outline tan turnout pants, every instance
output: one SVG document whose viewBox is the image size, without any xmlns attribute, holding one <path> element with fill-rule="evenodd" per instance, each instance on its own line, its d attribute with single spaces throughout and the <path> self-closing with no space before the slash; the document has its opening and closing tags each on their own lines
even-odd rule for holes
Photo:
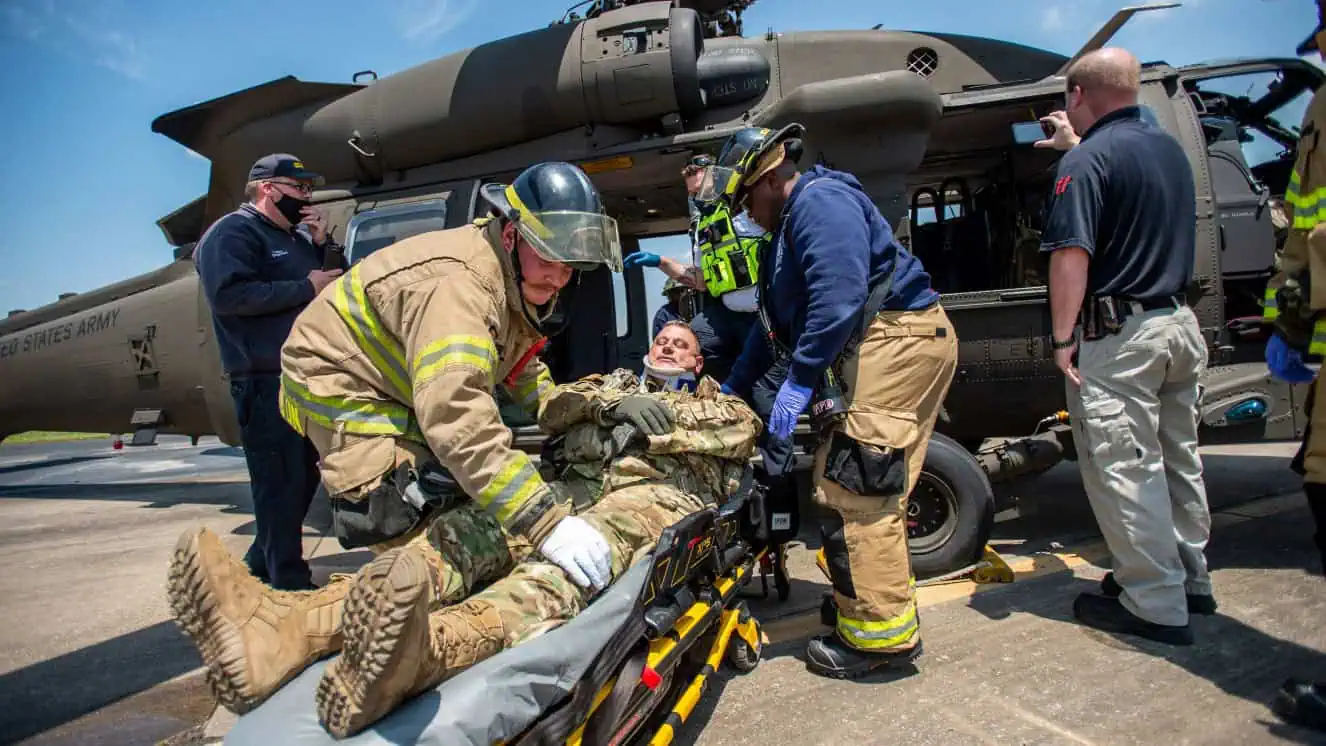
<svg viewBox="0 0 1326 746">
<path fill-rule="evenodd" d="M 958 339 L 943 308 L 937 304 L 923 311 L 883 312 L 873 321 L 855 355 L 844 361 L 843 376 L 847 389 L 848 416 L 817 449 L 813 474 L 815 502 L 822 507 L 821 534 L 838 612 L 836 632 L 848 646 L 872 652 L 900 652 L 913 648 L 920 640 L 906 528 L 908 498 L 922 470 L 929 438 L 956 369 Z"/>
</svg>

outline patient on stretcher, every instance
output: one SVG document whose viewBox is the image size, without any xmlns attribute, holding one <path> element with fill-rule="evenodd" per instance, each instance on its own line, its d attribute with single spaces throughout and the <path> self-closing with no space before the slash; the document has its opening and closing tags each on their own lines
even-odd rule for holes
<svg viewBox="0 0 1326 746">
<path fill-rule="evenodd" d="M 194 587 L 225 585 L 226 593 L 195 592 L 193 599 L 172 599 L 176 614 L 208 662 L 208 679 L 220 703 L 239 713 L 251 710 L 317 659 L 339 652 L 324 671 L 316 696 L 319 719 L 332 735 L 345 738 L 375 723 L 405 700 L 502 651 L 565 623 L 587 607 L 592 593 L 571 580 L 564 571 L 500 530 L 497 521 L 466 500 L 435 516 L 425 533 L 379 555 L 352 577 L 340 577 L 315 592 L 279 592 L 260 583 L 204 528 L 182 537 L 172 572 L 194 573 Z M 713 379 L 693 380 L 700 367 L 693 336 L 685 325 L 672 325 L 659 332 L 643 377 L 624 369 L 557 387 L 540 416 L 540 426 L 551 438 L 544 458 L 551 485 L 610 543 L 614 581 L 651 548 L 665 529 L 690 513 L 725 502 L 735 492 L 762 425 L 741 399 L 722 394 Z M 644 396 L 664 407 L 673 427 L 664 435 L 650 435 L 606 417 L 604 413 L 627 398 Z"/>
</svg>

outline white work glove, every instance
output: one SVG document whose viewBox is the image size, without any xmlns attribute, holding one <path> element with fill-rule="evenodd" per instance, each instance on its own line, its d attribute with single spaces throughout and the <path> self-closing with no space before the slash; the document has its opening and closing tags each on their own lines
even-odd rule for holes
<svg viewBox="0 0 1326 746">
<path fill-rule="evenodd" d="M 579 517 L 569 516 L 562 519 L 539 547 L 539 551 L 544 557 L 564 570 L 576 584 L 583 588 L 591 586 L 597 591 L 607 586 L 611 573 L 611 552 L 607 541 L 600 532 Z"/>
</svg>

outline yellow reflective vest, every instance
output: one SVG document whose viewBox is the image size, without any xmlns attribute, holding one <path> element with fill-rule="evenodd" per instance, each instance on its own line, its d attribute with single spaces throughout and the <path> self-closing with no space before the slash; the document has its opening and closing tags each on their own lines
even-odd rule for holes
<svg viewBox="0 0 1326 746">
<path fill-rule="evenodd" d="M 1278 316 L 1275 294 L 1289 276 L 1307 270 L 1311 292 L 1307 301 L 1311 311 L 1317 312 L 1308 353 L 1314 355 L 1326 355 L 1326 317 L 1320 313 L 1326 306 L 1326 149 L 1322 130 L 1326 127 L 1326 87 L 1315 93 L 1309 105 L 1302 125 L 1297 157 L 1285 196 L 1285 207 L 1290 223 L 1284 246 L 1277 260 L 1276 272 L 1266 288 L 1263 306 L 1263 318 L 1273 322 Z"/>
<path fill-rule="evenodd" d="M 508 253 L 502 248 L 497 223 L 477 224 L 416 235 L 373 253 L 323 290 L 298 318 L 282 350 L 281 413 L 293 427 L 303 433 L 310 424 L 358 437 L 334 438 L 331 453 L 320 454 L 323 481 L 331 495 L 350 491 L 396 466 L 385 440 L 403 438 L 424 443 L 470 497 L 494 515 L 508 530 L 534 537 L 561 518 L 546 486 L 527 454 L 512 448 L 512 433 L 501 420 L 494 389 L 501 385 L 536 418 L 554 387 L 546 365 L 536 357 L 544 339 L 526 318 Z"/>
<path fill-rule="evenodd" d="M 695 241 L 700 253 L 700 263 L 707 290 L 714 297 L 755 285 L 758 280 L 759 262 L 759 250 L 763 239 L 737 236 L 728 207 L 720 202 L 703 209 L 695 226 Z"/>
</svg>

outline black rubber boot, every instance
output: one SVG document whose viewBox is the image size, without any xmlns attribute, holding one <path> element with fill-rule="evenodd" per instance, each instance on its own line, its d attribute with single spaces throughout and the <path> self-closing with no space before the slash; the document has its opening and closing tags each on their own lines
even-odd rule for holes
<svg viewBox="0 0 1326 746">
<path fill-rule="evenodd" d="M 812 673 L 836 679 L 855 679 L 881 669 L 908 664 L 918 658 L 922 652 L 922 643 L 918 642 L 911 650 L 894 653 L 869 653 L 852 648 L 840 640 L 834 632 L 813 638 L 807 645 L 807 667 Z"/>
<path fill-rule="evenodd" d="M 1215 613 L 1218 606 L 1212 595 L 1186 594 L 1188 610 L 1190 614 L 1211 615 Z M 1115 598 L 1121 595 L 1122 589 L 1111 572 L 1106 574 L 1100 584 L 1101 591 L 1106 597 Z"/>
<path fill-rule="evenodd" d="M 1326 574 L 1326 484 L 1304 482 L 1304 490 L 1310 510 L 1313 516 L 1316 530 L 1314 536 L 1314 541 L 1318 549 L 1321 559 L 1323 573 Z"/>
<path fill-rule="evenodd" d="M 1272 705 L 1272 710 L 1288 723 L 1320 731 L 1326 732 L 1326 682 L 1307 682 L 1294 679 L 1289 679 L 1283 684 Z"/>
<path fill-rule="evenodd" d="M 1124 607 L 1118 599 L 1080 593 L 1073 606 L 1074 616 L 1085 625 L 1107 632 L 1130 634 L 1172 645 L 1191 645 L 1195 641 L 1189 625 L 1176 626 L 1155 624 L 1138 617 Z"/>
<path fill-rule="evenodd" d="M 837 621 L 837 607 L 832 593 L 824 594 L 820 609 L 820 621 L 825 626 L 831 627 L 836 627 Z"/>
</svg>

